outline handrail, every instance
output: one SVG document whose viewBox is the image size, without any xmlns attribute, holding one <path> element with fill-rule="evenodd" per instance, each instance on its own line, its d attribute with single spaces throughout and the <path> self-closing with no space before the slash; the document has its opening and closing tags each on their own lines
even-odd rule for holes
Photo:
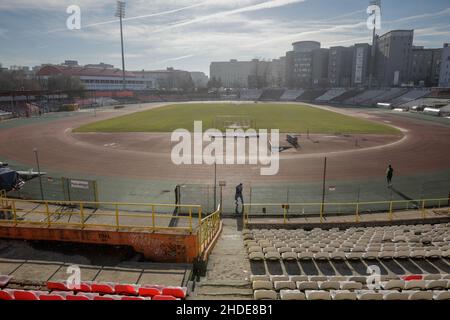
<svg viewBox="0 0 450 320">
<path fill-rule="evenodd" d="M 12 199 L 1 197 L 1 203 L 6 201 L 12 204 L 10 206 L 4 207 L 3 211 L 14 217 L 13 221 L 5 219 L 0 220 L 1 223 L 12 223 L 16 226 L 25 224 L 38 225 L 46 228 L 54 226 L 60 226 L 73 227 L 83 229 L 91 227 L 102 227 L 114 229 L 116 231 L 132 229 L 137 229 L 154 231 L 159 230 L 180 230 L 194 233 L 193 217 L 195 213 L 201 218 L 202 207 L 198 205 L 165 204 L 147 203 L 103 202 L 61 201 L 39 201 Z M 114 209 L 92 212 L 88 210 L 89 204 L 110 204 Z M 179 227 L 172 227 L 158 221 L 159 218 L 165 221 L 173 219 L 177 219 L 188 222 Z M 187 209 L 185 214 L 178 214 L 158 212 L 158 209 L 170 208 L 171 213 L 173 208 Z M 143 212 L 124 210 L 122 206 L 139 206 L 145 208 Z M 62 211 L 60 208 L 66 206 L 70 207 L 71 211 Z M 28 204 L 32 204 L 33 208 L 24 209 L 23 207 Z M 70 222 L 73 217 L 78 217 L 78 221 Z M 61 217 L 67 219 L 67 222 L 61 221 Z"/>
<path fill-rule="evenodd" d="M 279 215 L 283 217 L 283 223 L 286 224 L 290 214 L 287 212 L 293 207 L 307 207 L 320 206 L 318 216 L 320 215 L 320 223 L 323 223 L 323 208 L 330 206 L 338 206 L 340 210 L 342 206 L 355 206 L 355 222 L 359 223 L 360 219 L 361 207 L 365 205 L 386 205 L 388 218 L 392 222 L 394 218 L 395 205 L 402 204 L 406 204 L 415 203 L 414 207 L 409 207 L 396 210 L 421 210 L 422 216 L 425 219 L 427 215 L 426 209 L 428 204 L 432 202 L 437 202 L 437 205 L 440 209 L 444 201 L 444 206 L 450 206 L 450 197 L 448 198 L 435 198 L 411 200 L 396 200 L 378 201 L 356 202 L 329 202 L 323 203 L 319 202 L 293 203 L 258 203 L 244 204 L 243 217 L 243 221 L 244 227 L 248 225 L 250 213 L 250 208 L 260 207 L 271 208 L 280 208 L 281 214 Z"/>
<path fill-rule="evenodd" d="M 221 204 L 219 204 L 217 210 L 211 214 L 203 218 L 200 223 L 198 227 L 198 239 L 199 255 L 203 253 L 209 246 L 213 240 L 220 228 L 221 214 Z"/>
</svg>

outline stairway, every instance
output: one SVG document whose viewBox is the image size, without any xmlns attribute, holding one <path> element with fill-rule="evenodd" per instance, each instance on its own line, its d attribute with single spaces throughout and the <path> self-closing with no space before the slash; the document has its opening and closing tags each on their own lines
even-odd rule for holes
<svg viewBox="0 0 450 320">
<path fill-rule="evenodd" d="M 253 298 L 253 292 L 250 282 L 250 267 L 243 241 L 242 233 L 238 231 L 236 219 L 223 219 L 223 231 L 208 261 L 206 276 L 202 278 L 196 283 L 194 291 L 188 299 L 195 300 L 231 300 L 235 299 L 244 300 Z"/>
</svg>

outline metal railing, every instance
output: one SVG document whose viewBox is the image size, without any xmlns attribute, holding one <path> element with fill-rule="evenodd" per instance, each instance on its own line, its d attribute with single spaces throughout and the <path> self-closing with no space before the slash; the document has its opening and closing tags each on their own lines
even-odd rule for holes
<svg viewBox="0 0 450 320">
<path fill-rule="evenodd" d="M 202 219 L 199 225 L 198 230 L 199 252 L 202 253 L 206 250 L 213 240 L 220 228 L 221 214 L 221 209 L 220 204 L 215 212 Z"/>
<path fill-rule="evenodd" d="M 193 233 L 196 227 L 194 218 L 197 214 L 200 224 L 202 220 L 202 207 L 197 205 L 187 205 L 143 203 L 99 202 L 59 201 L 47 201 L 21 200 L 6 198 L 3 193 L 0 199 L 3 210 L 11 219 L 0 219 L 0 223 L 11 224 L 15 226 L 24 225 L 32 225 L 44 227 L 58 226 L 85 229 L 98 227 L 122 231 L 132 230 L 147 231 L 170 230 L 186 231 Z M 111 210 L 93 210 L 87 208 L 102 205 L 112 208 Z M 177 218 L 181 226 L 171 226 L 170 221 Z M 183 212 L 183 214 L 165 213 L 163 212 Z M 133 211 L 133 208 L 139 208 L 139 211 Z"/>
<path fill-rule="evenodd" d="M 0 208 L 4 208 L 8 207 L 7 195 L 5 190 L 0 190 Z"/>
<path fill-rule="evenodd" d="M 307 203 L 266 204 L 260 203 L 244 204 L 243 221 L 245 227 L 248 223 L 251 215 L 257 217 L 263 217 L 268 208 L 274 209 L 275 213 L 270 215 L 282 218 L 285 225 L 291 217 L 298 218 L 314 216 L 320 218 L 320 223 L 324 223 L 325 216 L 330 215 L 354 216 L 355 222 L 359 223 L 361 219 L 361 215 L 365 212 L 374 213 L 373 210 L 363 211 L 364 206 L 377 207 L 379 208 L 378 212 L 381 213 L 385 212 L 388 220 L 391 221 L 395 220 L 394 211 L 408 211 L 413 210 L 420 211 L 423 219 L 427 218 L 427 208 L 445 208 L 450 215 L 450 197 L 448 198 L 409 200 L 375 201 L 373 202 L 363 202 Z M 263 214 L 251 213 L 256 210 L 263 209 Z M 326 209 L 331 207 L 330 213 L 326 213 Z M 315 212 L 306 215 L 304 211 Z M 344 206 L 348 210 L 343 210 Z"/>
</svg>

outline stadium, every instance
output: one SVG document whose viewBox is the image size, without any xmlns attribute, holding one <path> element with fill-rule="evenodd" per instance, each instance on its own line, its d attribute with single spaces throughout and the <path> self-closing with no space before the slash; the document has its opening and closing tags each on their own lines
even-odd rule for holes
<svg viewBox="0 0 450 320">
<path fill-rule="evenodd" d="M 351 86 L 255 88 L 216 88 L 212 90 L 170 90 L 155 87 L 156 79 L 149 75 L 95 67 L 43 66 L 37 74 L 40 80 L 50 81 L 53 76 L 79 80 L 89 87 L 68 90 L 28 89 L 0 91 L 0 291 L 0 300 L 180 300 L 188 305 L 190 300 L 348 301 L 450 301 L 450 125 L 449 119 L 450 91 L 449 87 L 391 86 Z M 176 70 L 150 73 L 176 77 L 186 74 Z M 295 42 L 294 54 L 305 54 L 302 42 Z M 180 150 L 180 134 L 189 138 Z M 269 167 L 276 169 L 269 174 L 261 174 Z M 307 41 L 314 48 L 317 42 Z"/>
</svg>

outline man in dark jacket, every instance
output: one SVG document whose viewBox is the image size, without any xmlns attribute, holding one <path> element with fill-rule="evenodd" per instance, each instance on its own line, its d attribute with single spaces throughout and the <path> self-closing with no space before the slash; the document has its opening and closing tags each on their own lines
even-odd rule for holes
<svg viewBox="0 0 450 320">
<path fill-rule="evenodd" d="M 388 187 L 391 187 L 392 185 L 392 181 L 394 170 L 392 166 L 390 165 L 389 165 L 386 172 L 386 176 L 388 185 Z"/>
<path fill-rule="evenodd" d="M 244 204 L 243 197 L 242 192 L 243 194 L 243 184 L 241 183 L 237 186 L 236 187 L 235 199 L 236 207 L 238 204 L 238 200 L 240 199 L 242 204 Z"/>
</svg>

